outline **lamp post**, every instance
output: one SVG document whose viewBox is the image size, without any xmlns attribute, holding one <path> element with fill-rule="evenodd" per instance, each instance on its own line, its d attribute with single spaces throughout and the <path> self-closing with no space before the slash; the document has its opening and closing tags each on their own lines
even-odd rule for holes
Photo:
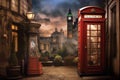
<svg viewBox="0 0 120 80">
<path fill-rule="evenodd" d="M 27 23 L 28 29 L 28 53 L 27 58 L 28 56 L 27 61 L 28 61 L 27 66 L 27 75 L 38 75 L 42 74 L 42 66 L 40 62 L 39 63 L 39 58 L 38 43 L 38 39 L 39 29 L 41 25 L 38 23 L 34 21 L 34 17 L 35 15 L 31 12 L 29 12 L 25 15 L 27 15 L 27 19 L 30 21 Z"/>
</svg>

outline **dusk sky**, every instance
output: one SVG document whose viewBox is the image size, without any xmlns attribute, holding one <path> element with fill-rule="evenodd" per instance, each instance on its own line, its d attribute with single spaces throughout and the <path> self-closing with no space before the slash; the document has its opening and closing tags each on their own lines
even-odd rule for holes
<svg viewBox="0 0 120 80">
<path fill-rule="evenodd" d="M 58 32 L 61 28 L 64 30 L 66 36 L 67 31 L 66 33 L 67 29 L 67 23 L 66 18 L 68 11 L 69 7 L 72 11 L 73 17 L 74 19 L 77 18 L 77 13 L 80 8 L 86 6 L 96 6 L 103 7 L 104 3 L 104 0 L 32 0 L 32 3 L 33 11 L 36 15 L 35 19 L 41 23 L 40 32 L 41 36 L 50 36 L 51 34 L 55 29 L 56 28 L 58 28 Z"/>
</svg>

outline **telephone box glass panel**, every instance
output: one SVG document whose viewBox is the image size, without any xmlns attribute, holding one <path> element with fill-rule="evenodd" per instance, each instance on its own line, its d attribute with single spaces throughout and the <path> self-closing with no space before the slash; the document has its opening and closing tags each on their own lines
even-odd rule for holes
<svg viewBox="0 0 120 80">
<path fill-rule="evenodd" d="M 100 32 L 101 28 L 100 30 L 101 25 L 97 24 L 87 24 L 87 60 L 88 66 L 99 66 L 100 64 L 100 60 L 101 62 L 100 57 L 101 51 L 100 53 L 101 49 L 101 45 L 100 47 L 101 39 L 101 35 L 100 37 L 101 31 Z"/>
</svg>

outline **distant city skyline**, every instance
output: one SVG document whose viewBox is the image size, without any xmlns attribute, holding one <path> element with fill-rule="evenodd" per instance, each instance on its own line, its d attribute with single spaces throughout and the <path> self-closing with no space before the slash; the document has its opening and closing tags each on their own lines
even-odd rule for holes
<svg viewBox="0 0 120 80">
<path fill-rule="evenodd" d="M 72 11 L 72 12 L 74 20 L 75 20 L 76 17 L 77 19 L 77 15 L 78 9 L 82 8 L 80 7 L 89 6 L 96 6 L 103 7 L 104 3 L 104 0 L 32 0 L 33 11 L 36 15 L 35 19 L 39 22 L 41 23 L 40 32 L 41 36 L 46 36 L 46 37 L 50 36 L 53 31 L 54 33 L 55 28 L 58 28 L 59 31 L 62 27 L 63 31 L 64 29 L 65 37 L 67 33 L 67 23 L 66 18 L 68 11 L 69 7 Z"/>
</svg>

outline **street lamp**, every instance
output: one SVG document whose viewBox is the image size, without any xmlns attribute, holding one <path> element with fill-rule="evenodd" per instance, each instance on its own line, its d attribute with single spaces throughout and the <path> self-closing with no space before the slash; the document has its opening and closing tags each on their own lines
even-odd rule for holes
<svg viewBox="0 0 120 80">
<path fill-rule="evenodd" d="M 39 63 L 39 58 L 38 43 L 38 39 L 39 29 L 41 25 L 38 23 L 34 21 L 34 16 L 36 15 L 32 12 L 27 12 L 26 14 L 27 18 L 29 21 L 28 23 L 27 21 L 28 30 L 27 34 L 28 32 L 28 56 L 27 54 L 28 57 L 27 62 L 28 60 L 27 67 L 28 65 L 27 70 L 27 75 L 38 75 L 42 74 L 42 67 L 40 66 L 42 66 L 40 62 Z"/>
<path fill-rule="evenodd" d="M 27 14 L 27 19 L 32 20 L 34 19 L 35 15 L 33 12 L 27 12 L 26 16 Z"/>
</svg>

